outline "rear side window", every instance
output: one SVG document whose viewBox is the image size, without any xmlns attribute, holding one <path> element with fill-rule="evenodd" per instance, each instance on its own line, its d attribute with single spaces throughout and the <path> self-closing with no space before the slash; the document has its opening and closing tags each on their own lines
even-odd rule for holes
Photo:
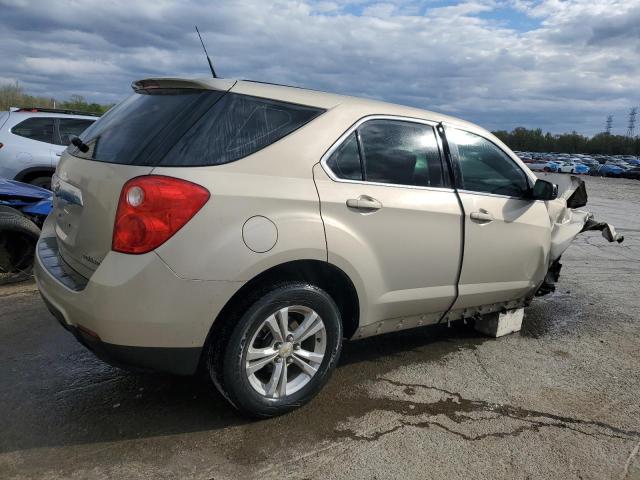
<svg viewBox="0 0 640 480">
<path fill-rule="evenodd" d="M 55 139 L 57 144 L 66 146 L 70 144 L 71 137 L 78 136 L 91 125 L 95 122 L 93 120 L 66 118 L 58 118 L 58 124 L 59 138 Z"/>
<path fill-rule="evenodd" d="M 296 130 L 324 112 L 322 109 L 232 93 L 228 93 L 196 123 L 164 157 L 159 164 L 165 166 L 190 166 L 217 165 L 231 162 L 255 153 Z"/>
<path fill-rule="evenodd" d="M 53 144 L 54 143 L 55 118 L 39 117 L 32 117 L 21 122 L 13 127 L 11 131 L 13 134 L 34 140 Z"/>
<path fill-rule="evenodd" d="M 180 138 L 187 128 L 220 98 L 224 92 L 206 90 L 184 89 L 161 89 L 150 92 L 133 94 L 109 111 L 79 136 L 90 149 L 85 153 L 70 145 L 71 153 L 76 156 L 93 160 L 119 164 L 140 165 L 156 165 L 161 155 L 168 150 L 167 144 L 172 145 Z M 158 153 L 163 147 L 164 152 Z"/>
<path fill-rule="evenodd" d="M 359 149 L 355 132 L 352 132 L 348 138 L 343 141 L 327 160 L 327 165 L 337 177 L 350 180 L 362 180 L 362 173 Z"/>
</svg>

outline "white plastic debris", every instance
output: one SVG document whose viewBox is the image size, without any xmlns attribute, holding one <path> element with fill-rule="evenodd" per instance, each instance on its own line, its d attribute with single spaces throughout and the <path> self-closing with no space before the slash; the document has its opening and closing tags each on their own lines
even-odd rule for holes
<svg viewBox="0 0 640 480">
<path fill-rule="evenodd" d="M 483 334 L 494 337 L 500 337 L 512 333 L 520 331 L 524 315 L 524 308 L 517 309 L 509 310 L 505 313 L 498 313 L 486 315 L 475 321 L 475 329 Z"/>
</svg>

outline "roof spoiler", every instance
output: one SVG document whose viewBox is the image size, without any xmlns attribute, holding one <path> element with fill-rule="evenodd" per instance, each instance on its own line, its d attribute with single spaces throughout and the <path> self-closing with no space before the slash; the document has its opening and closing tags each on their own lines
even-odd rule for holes
<svg viewBox="0 0 640 480">
<path fill-rule="evenodd" d="M 227 91 L 235 84 L 235 80 L 229 80 L 216 78 L 198 79 L 166 78 L 149 78 L 132 82 L 131 88 L 137 93 L 153 93 L 154 90 L 165 89 L 179 89 L 216 90 Z"/>
</svg>

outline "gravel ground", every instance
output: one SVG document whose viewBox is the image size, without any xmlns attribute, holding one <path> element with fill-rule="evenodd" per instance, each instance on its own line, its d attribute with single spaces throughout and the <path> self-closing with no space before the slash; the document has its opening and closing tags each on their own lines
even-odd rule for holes
<svg viewBox="0 0 640 480">
<path fill-rule="evenodd" d="M 522 332 L 498 339 L 488 339 L 462 325 L 430 327 L 346 344 L 340 366 L 320 396 L 305 408 L 286 416 L 262 422 L 246 422 L 196 379 L 126 373 L 103 364 L 74 341 L 46 311 L 32 283 L 0 288 L 0 478 L 181 478 L 214 479 L 258 478 L 337 479 L 477 478 L 640 479 L 640 343 L 638 282 L 640 278 L 640 182 L 614 179 L 587 178 L 591 212 L 611 222 L 627 237 L 623 245 L 607 244 L 598 232 L 583 233 L 566 253 L 558 292 L 537 300 L 526 311 Z"/>
</svg>

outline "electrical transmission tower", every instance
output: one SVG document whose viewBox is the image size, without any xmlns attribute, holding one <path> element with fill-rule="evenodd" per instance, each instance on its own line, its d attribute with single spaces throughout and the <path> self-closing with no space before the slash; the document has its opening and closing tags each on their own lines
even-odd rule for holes
<svg viewBox="0 0 640 480">
<path fill-rule="evenodd" d="M 613 115 L 608 115 L 606 120 L 605 133 L 610 136 L 612 129 Z"/>
<path fill-rule="evenodd" d="M 627 133 L 627 137 L 634 137 L 635 129 L 635 124 L 637 112 L 637 107 L 633 107 L 630 112 L 629 115 L 629 120 Z"/>
</svg>

